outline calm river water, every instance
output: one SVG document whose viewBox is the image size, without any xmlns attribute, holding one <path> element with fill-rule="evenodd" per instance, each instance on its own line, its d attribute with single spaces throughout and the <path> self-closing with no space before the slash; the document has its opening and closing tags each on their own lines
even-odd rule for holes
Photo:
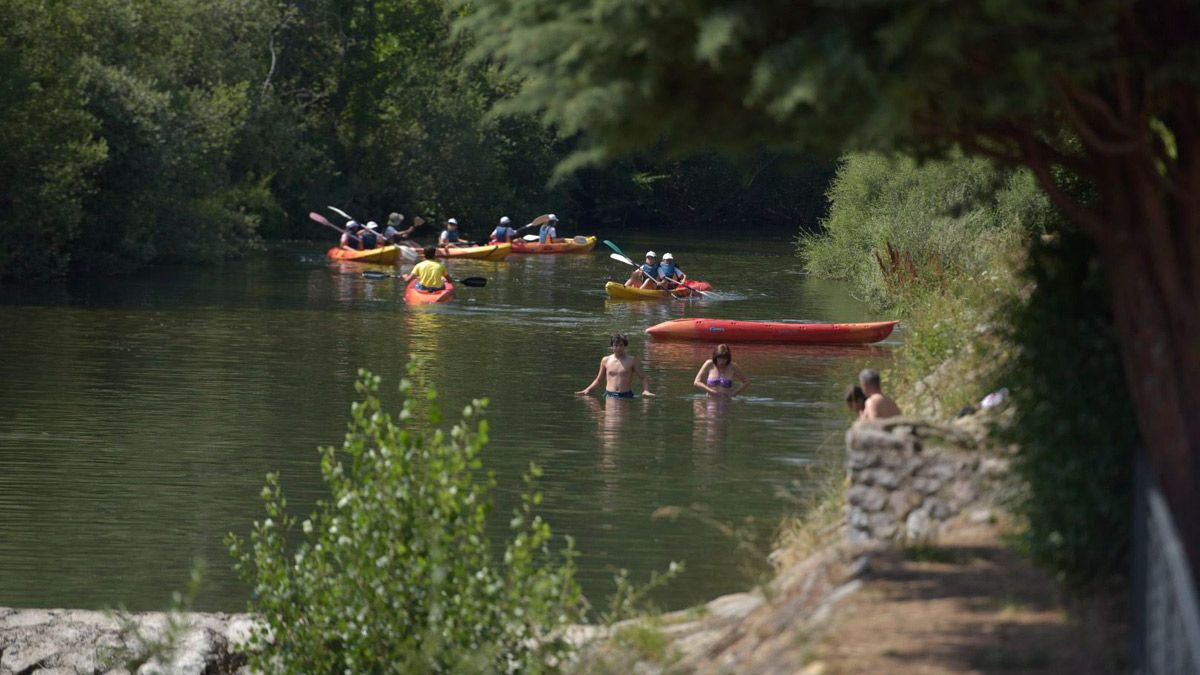
<svg viewBox="0 0 1200 675">
<path fill-rule="evenodd" d="M 804 277 L 788 246 L 770 254 L 752 246 L 723 242 L 706 246 L 672 243 L 680 267 L 720 292 L 704 301 L 643 303 L 608 302 L 601 287 L 628 272 L 601 247 L 589 255 L 511 257 L 506 263 L 452 262 L 452 275 L 487 277 L 486 288 L 461 288 L 456 304 L 410 310 L 398 282 L 363 279 L 359 268 L 329 264 L 317 243 L 288 244 L 246 261 L 210 268 L 161 268 L 132 278 L 62 282 L 35 287 L 0 287 L 0 606 L 162 609 L 185 583 L 194 560 L 204 561 L 205 577 L 198 609 L 244 610 L 248 590 L 235 578 L 221 538 L 228 532 L 244 533 L 263 514 L 259 495 L 266 472 L 279 470 L 292 507 L 305 514 L 324 493 L 315 447 L 342 442 L 359 367 L 384 376 L 384 392 L 393 392 L 410 353 L 426 357 L 449 419 L 473 397 L 488 396 L 492 440 L 484 461 L 498 477 L 497 512 L 506 522 L 530 460 L 545 467 L 543 512 L 554 529 L 576 537 L 585 592 L 596 602 L 610 592 L 614 570 L 625 566 L 639 582 L 674 560 L 686 562 L 687 572 L 658 598 L 667 609 L 681 607 L 748 587 L 730 538 L 698 521 L 652 519 L 659 507 L 701 505 L 723 522 L 743 524 L 752 518 L 764 546 L 790 503 L 780 495 L 804 493 L 807 465 L 841 461 L 842 435 L 848 421 L 839 397 L 858 369 L 887 362 L 898 335 L 881 345 L 858 348 L 733 346 L 735 360 L 754 381 L 742 399 L 718 407 L 690 384 L 712 346 L 648 342 L 642 329 L 675 316 L 850 321 L 879 320 L 841 286 Z M 631 352 L 643 359 L 657 398 L 615 402 L 572 395 L 592 380 L 614 330 L 631 335 Z M 633 257 L 668 244 L 642 235 L 619 241 Z"/>
</svg>

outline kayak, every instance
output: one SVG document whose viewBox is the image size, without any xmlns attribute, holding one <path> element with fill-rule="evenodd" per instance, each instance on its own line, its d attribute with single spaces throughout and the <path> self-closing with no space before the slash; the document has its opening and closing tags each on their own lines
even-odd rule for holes
<svg viewBox="0 0 1200 675">
<path fill-rule="evenodd" d="M 328 252 L 328 257 L 333 260 L 353 262 L 388 264 L 394 263 L 398 259 L 400 252 L 399 247 L 392 245 L 366 250 L 356 250 L 339 247 L 333 247 Z"/>
<path fill-rule="evenodd" d="M 547 254 L 570 253 L 585 253 L 591 251 L 597 242 L 597 236 L 586 236 L 586 243 L 582 244 L 570 238 L 558 242 L 542 244 L 537 242 L 528 242 L 519 239 L 512 242 L 512 254 Z"/>
<path fill-rule="evenodd" d="M 502 260 L 512 252 L 512 245 L 507 243 L 485 245 L 481 246 L 437 248 L 437 257 L 444 258 L 495 260 Z M 407 260 L 424 260 L 424 250 L 404 246 L 402 253 Z"/>
<path fill-rule="evenodd" d="M 697 318 L 669 320 L 647 328 L 645 332 L 657 340 L 684 340 L 714 342 L 739 342 L 805 344 L 866 344 L 880 341 L 889 336 L 899 321 L 835 324 L 743 321 Z"/>
<path fill-rule="evenodd" d="M 658 300 L 674 298 L 684 298 L 702 295 L 700 291 L 707 291 L 711 289 L 711 283 L 700 281 L 689 280 L 684 283 L 684 288 L 678 288 L 673 291 L 669 291 L 657 289 L 645 289 L 627 286 L 618 282 L 606 282 L 605 290 L 610 299 L 629 300 Z"/>
<path fill-rule="evenodd" d="M 447 282 L 443 290 L 435 291 L 421 291 L 416 288 L 417 281 L 413 279 L 408 284 L 405 291 L 405 301 L 409 304 L 434 304 L 448 302 L 455 299 L 455 295 L 454 284 Z"/>
</svg>

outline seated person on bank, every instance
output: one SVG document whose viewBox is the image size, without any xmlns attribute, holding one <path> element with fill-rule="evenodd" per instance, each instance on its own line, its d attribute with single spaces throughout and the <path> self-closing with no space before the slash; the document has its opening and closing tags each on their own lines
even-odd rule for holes
<svg viewBox="0 0 1200 675">
<path fill-rule="evenodd" d="M 414 266 L 410 272 L 401 276 L 407 281 L 417 278 L 417 290 L 429 292 L 444 290 L 446 282 L 453 283 L 444 264 L 436 259 L 437 247 L 432 244 L 424 248 L 425 259 Z"/>
</svg>

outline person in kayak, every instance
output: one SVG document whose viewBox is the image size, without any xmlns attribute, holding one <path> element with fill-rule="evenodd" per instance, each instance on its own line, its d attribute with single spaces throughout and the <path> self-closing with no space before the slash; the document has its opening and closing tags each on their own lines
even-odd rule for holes
<svg viewBox="0 0 1200 675">
<path fill-rule="evenodd" d="M 404 217 L 402 214 L 394 212 L 389 215 L 388 224 L 383 234 L 383 238 L 386 243 L 396 245 L 404 245 L 416 248 L 420 248 L 417 244 L 411 240 L 411 236 L 416 227 L 415 225 L 402 230 L 398 229 L 403 225 Z"/>
<path fill-rule="evenodd" d="M 516 236 L 517 230 L 511 227 L 511 220 L 506 216 L 502 216 L 498 225 L 493 231 L 490 236 L 489 243 L 511 243 Z"/>
<path fill-rule="evenodd" d="M 557 236 L 556 226 L 559 218 L 554 214 L 549 214 L 547 222 L 541 225 L 539 229 L 539 244 L 555 243 Z"/>
<path fill-rule="evenodd" d="M 436 259 L 437 247 L 432 244 L 424 248 L 425 259 L 414 266 L 410 272 L 401 276 L 406 281 L 411 281 L 413 277 L 417 279 L 417 291 L 432 292 L 443 290 L 447 282 L 453 283 L 444 264 Z"/>
<path fill-rule="evenodd" d="M 361 233 L 362 247 L 365 250 L 374 249 L 381 246 L 380 237 L 376 231 L 378 224 L 373 221 L 369 221 L 365 228 Z"/>
<path fill-rule="evenodd" d="M 662 261 L 659 266 L 658 278 L 663 282 L 663 289 L 670 290 L 685 284 L 687 276 L 681 269 L 676 266 L 673 254 L 668 252 L 663 255 Z"/>
<path fill-rule="evenodd" d="M 750 380 L 733 362 L 730 348 L 725 344 L 719 344 L 714 348 L 711 359 L 707 360 L 698 371 L 694 380 L 694 385 L 702 389 L 712 396 L 720 396 L 732 398 L 746 389 L 750 385 Z M 734 390 L 735 380 L 739 386 Z"/>
<path fill-rule="evenodd" d="M 629 278 L 625 283 L 626 286 L 641 288 L 658 288 L 659 284 L 658 280 L 659 266 L 656 253 L 652 250 L 647 252 L 645 256 L 646 262 L 634 269 Z"/>
<path fill-rule="evenodd" d="M 859 419 L 865 420 L 882 419 L 901 415 L 901 410 L 893 400 L 882 393 L 881 388 L 881 378 L 879 373 L 876 369 L 867 368 L 860 372 L 859 377 L 860 386 L 867 397 Z"/>
<path fill-rule="evenodd" d="M 359 233 L 361 226 L 355 221 L 352 220 L 347 223 L 347 228 L 342 234 L 339 245 L 343 248 L 354 250 L 363 250 L 363 243 Z"/>
<path fill-rule="evenodd" d="M 633 376 L 636 375 L 641 378 L 643 387 L 642 396 L 647 397 L 655 396 L 650 391 L 647 377 L 636 357 L 627 353 L 628 339 L 624 334 L 616 333 L 611 336 L 610 343 L 613 353 L 602 358 L 597 376 L 585 389 L 578 391 L 576 395 L 587 395 L 598 386 L 603 378 L 606 383 L 605 398 L 634 398 L 632 387 Z"/>
<path fill-rule="evenodd" d="M 438 246 L 443 248 L 468 246 L 471 244 L 465 240 L 462 233 L 458 230 L 458 222 L 455 218 L 451 218 L 446 221 L 446 226 L 439 236 Z"/>
</svg>

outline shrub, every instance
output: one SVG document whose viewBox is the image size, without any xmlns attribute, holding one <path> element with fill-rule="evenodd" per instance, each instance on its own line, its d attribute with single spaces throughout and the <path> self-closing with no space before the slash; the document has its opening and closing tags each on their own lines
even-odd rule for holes
<svg viewBox="0 0 1200 675">
<path fill-rule="evenodd" d="M 1014 302 L 1009 309 L 1010 340 L 1018 347 L 1001 376 L 1011 391 L 1018 415 L 1006 434 L 1021 447 L 1016 467 L 1029 486 L 1030 495 L 1017 506 L 1029 524 L 1022 538 L 1034 558 L 1060 571 L 1069 583 L 1084 585 L 1126 573 L 1130 557 L 1133 449 L 1139 442 L 1136 419 L 1123 377 L 1106 282 L 1090 242 L 1074 231 L 1064 231 L 1059 237 L 1034 245 L 1025 275 L 1036 285 L 1027 302 Z M 1100 397 L 1087 392 L 1105 392 Z"/>
<path fill-rule="evenodd" d="M 561 629 L 579 618 L 584 602 L 575 578 L 574 551 L 570 538 L 561 552 L 550 551 L 551 528 L 532 512 L 541 499 L 530 483 L 541 471 L 533 466 L 526 478 L 529 487 L 511 521 L 512 535 L 498 561 L 485 530 L 492 504 L 493 475 L 481 473 L 480 453 L 487 441 L 487 423 L 481 420 L 471 429 L 487 402 L 479 399 L 464 408 L 462 421 L 447 432 L 423 430 L 441 423 L 433 387 L 427 387 L 425 423 L 419 423 L 412 376 L 417 372 L 415 361 L 399 386 L 404 402 L 396 420 L 382 410 L 378 395 L 379 379 L 361 370 L 356 388 L 364 398 L 352 406 L 352 422 L 341 449 L 321 448 L 321 474 L 331 493 L 302 524 L 289 513 L 278 474 L 268 475 L 263 494 L 268 518 L 254 525 L 249 543 L 231 535 L 227 541 L 242 576 L 254 586 L 250 609 L 263 617 L 265 625 L 252 639 L 251 669 L 295 673 L 358 672 L 536 672 L 554 668 L 570 652 Z M 300 540 L 290 553 L 289 538 Z"/>
</svg>

